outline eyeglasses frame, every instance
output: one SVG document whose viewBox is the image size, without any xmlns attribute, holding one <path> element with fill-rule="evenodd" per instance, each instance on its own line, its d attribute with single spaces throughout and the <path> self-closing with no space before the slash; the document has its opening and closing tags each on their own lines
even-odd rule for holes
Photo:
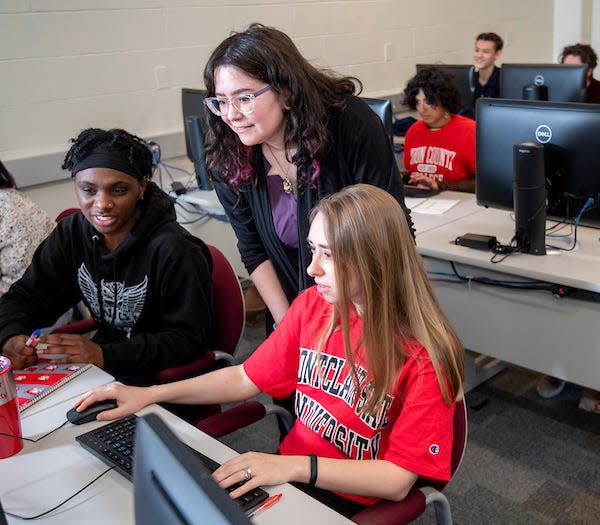
<svg viewBox="0 0 600 525">
<path fill-rule="evenodd" d="M 253 113 L 256 107 L 253 107 L 251 111 L 242 111 L 234 102 L 235 99 L 239 99 L 239 97 L 251 97 L 251 101 L 254 102 L 257 97 L 268 91 L 273 89 L 272 84 L 267 84 L 266 86 L 253 93 L 235 96 L 230 98 L 208 97 L 204 98 L 204 103 L 211 112 L 217 116 L 223 116 L 227 114 L 230 106 L 233 106 L 236 110 L 245 115 Z M 220 103 L 225 102 L 229 105 L 227 111 L 217 113 L 213 104 L 216 101 Z"/>
</svg>

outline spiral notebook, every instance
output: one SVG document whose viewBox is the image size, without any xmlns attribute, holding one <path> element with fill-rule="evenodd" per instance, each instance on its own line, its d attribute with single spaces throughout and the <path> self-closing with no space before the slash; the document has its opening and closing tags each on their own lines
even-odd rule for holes
<svg viewBox="0 0 600 525">
<path fill-rule="evenodd" d="M 23 369 L 17 369 L 13 370 L 13 375 L 16 387 L 19 406 L 19 411 L 22 412 L 76 377 L 88 370 L 93 365 L 82 363 L 60 364 L 54 364 L 51 362 L 38 362 L 37 364 Z"/>
</svg>

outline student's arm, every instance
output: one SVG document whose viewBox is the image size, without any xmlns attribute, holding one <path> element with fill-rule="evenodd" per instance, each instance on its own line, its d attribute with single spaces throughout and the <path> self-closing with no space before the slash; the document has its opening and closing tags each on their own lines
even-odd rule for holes
<svg viewBox="0 0 600 525">
<path fill-rule="evenodd" d="M 97 420 L 110 420 L 133 413 L 152 403 L 166 402 L 186 404 L 213 404 L 246 400 L 261 392 L 248 377 L 241 365 L 222 368 L 216 371 L 186 380 L 143 388 L 112 384 L 96 388 L 85 393 L 74 403 L 78 410 L 83 410 L 91 404 L 106 399 L 115 399 L 118 404 L 117 408 L 99 413 Z"/>
<path fill-rule="evenodd" d="M 215 190 L 223 207 L 227 214 L 237 239 L 237 247 L 244 265 L 276 323 L 280 322 L 284 314 L 289 308 L 289 303 L 273 265 L 267 253 L 259 232 L 259 227 L 257 223 L 261 222 L 261 217 L 256 217 L 244 193 L 237 193 L 223 183 L 215 182 Z M 262 218 L 263 224 L 266 218 Z"/>
<path fill-rule="evenodd" d="M 273 317 L 275 323 L 279 324 L 290 306 L 270 259 L 259 265 L 250 276 L 257 289 Z"/>
<path fill-rule="evenodd" d="M 472 174 L 469 178 L 453 182 L 443 182 L 438 183 L 440 192 L 441 191 L 449 190 L 452 191 L 466 192 L 475 193 L 475 174 Z"/>
<path fill-rule="evenodd" d="M 368 497 L 384 498 L 394 501 L 399 501 L 405 498 L 408 492 L 416 480 L 418 475 L 386 460 L 363 460 L 335 459 L 319 457 L 317 461 L 317 477 L 316 486 L 323 489 Z M 305 456 L 288 456 L 249 452 L 236 457 L 224 463 L 213 475 L 216 481 L 224 488 L 245 479 L 244 473 L 249 467 L 253 477 L 240 487 L 231 492 L 231 496 L 235 498 L 258 486 L 271 485 L 288 482 L 308 483 L 310 479 L 310 458 Z"/>
</svg>

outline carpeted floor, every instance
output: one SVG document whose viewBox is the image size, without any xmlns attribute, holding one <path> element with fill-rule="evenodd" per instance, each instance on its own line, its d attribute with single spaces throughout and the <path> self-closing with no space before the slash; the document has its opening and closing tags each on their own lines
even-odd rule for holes
<svg viewBox="0 0 600 525">
<path fill-rule="evenodd" d="M 539 397 L 535 390 L 538 374 L 511 366 L 467 395 L 469 429 L 466 453 L 461 467 L 444 492 L 450 501 L 455 525 L 505 524 L 510 525 L 600 525 L 600 415 L 577 409 L 580 392 L 578 387 L 569 384 L 557 398 L 546 400 Z M 256 450 L 274 452 L 278 443 L 278 432 L 275 420 L 265 420 L 224 438 L 225 442 L 237 451 Z M 260 320 L 247 328 L 236 357 L 241 361 L 261 342 L 264 327 Z M 434 513 L 430 509 L 415 523 L 421 525 L 435 523 Z"/>
</svg>

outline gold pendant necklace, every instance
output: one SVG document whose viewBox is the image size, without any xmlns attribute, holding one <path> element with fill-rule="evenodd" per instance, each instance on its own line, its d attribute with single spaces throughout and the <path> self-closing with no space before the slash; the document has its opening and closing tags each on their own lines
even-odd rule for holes
<svg viewBox="0 0 600 525">
<path fill-rule="evenodd" d="M 288 163 L 287 170 L 284 170 L 281 164 L 278 159 L 275 155 L 271 147 L 267 142 L 265 144 L 274 160 L 277 165 L 281 171 L 283 175 L 279 175 L 282 180 L 282 186 L 285 193 L 289 195 L 294 192 L 294 186 L 292 180 L 288 176 L 289 171 L 292 165 Z"/>
</svg>

